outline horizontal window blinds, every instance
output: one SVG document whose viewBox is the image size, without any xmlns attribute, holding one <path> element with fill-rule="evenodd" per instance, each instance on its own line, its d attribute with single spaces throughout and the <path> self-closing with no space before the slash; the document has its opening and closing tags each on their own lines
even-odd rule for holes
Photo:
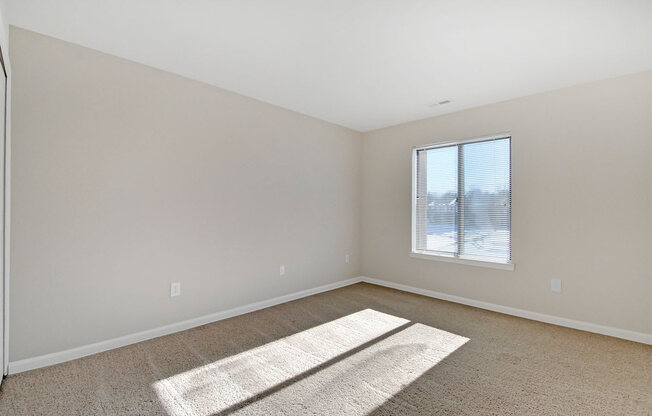
<svg viewBox="0 0 652 416">
<path fill-rule="evenodd" d="M 416 250 L 472 259 L 505 262 L 511 261 L 511 170 L 510 137 L 504 137 L 495 139 L 438 147 L 416 149 L 415 229 L 414 242 Z"/>
</svg>

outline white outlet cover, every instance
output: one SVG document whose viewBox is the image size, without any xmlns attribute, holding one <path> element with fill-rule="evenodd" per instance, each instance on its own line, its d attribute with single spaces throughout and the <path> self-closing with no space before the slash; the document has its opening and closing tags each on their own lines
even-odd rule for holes
<svg viewBox="0 0 652 416">
<path fill-rule="evenodd" d="M 348 263 L 346 264 L 350 263 L 350 256 L 351 255 L 347 254 L 345 256 L 345 263 Z"/>
<path fill-rule="evenodd" d="M 280 269 L 279 271 L 281 276 L 285 275 L 285 267 L 286 266 L 282 265 L 281 264 Z"/>
<path fill-rule="evenodd" d="M 558 292 L 556 293 L 562 292 L 562 281 L 559 279 L 551 279 L 551 290 L 554 292 Z"/>
<path fill-rule="evenodd" d="M 170 296 L 173 297 L 180 296 L 181 292 L 181 283 L 179 282 L 173 282 L 175 283 L 171 283 L 170 290 Z"/>
</svg>

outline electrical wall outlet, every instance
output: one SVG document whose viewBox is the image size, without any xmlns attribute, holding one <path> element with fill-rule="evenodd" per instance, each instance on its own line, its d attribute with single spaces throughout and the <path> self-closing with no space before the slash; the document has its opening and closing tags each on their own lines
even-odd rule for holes
<svg viewBox="0 0 652 416">
<path fill-rule="evenodd" d="M 173 282 L 175 283 L 171 283 L 170 290 L 170 296 L 173 297 L 180 296 L 181 292 L 181 283 L 179 282 Z"/>
<path fill-rule="evenodd" d="M 350 256 L 351 255 L 347 254 L 345 256 L 345 263 L 348 264 L 350 263 Z"/>
<path fill-rule="evenodd" d="M 559 279 L 551 279 L 551 291 L 559 293 L 560 292 L 562 292 L 562 281 Z"/>
<path fill-rule="evenodd" d="M 279 270 L 280 276 L 284 276 L 285 274 L 285 266 L 283 265 L 281 265 Z"/>
</svg>

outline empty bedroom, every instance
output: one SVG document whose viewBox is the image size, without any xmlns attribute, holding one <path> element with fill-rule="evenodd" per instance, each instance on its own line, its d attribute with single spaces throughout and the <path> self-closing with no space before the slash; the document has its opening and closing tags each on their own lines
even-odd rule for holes
<svg viewBox="0 0 652 416">
<path fill-rule="evenodd" d="M 224 416 L 229 415 L 652 415 L 652 0 L 331 0 L 0 0 L 0 416 L 81 415 Z"/>
</svg>

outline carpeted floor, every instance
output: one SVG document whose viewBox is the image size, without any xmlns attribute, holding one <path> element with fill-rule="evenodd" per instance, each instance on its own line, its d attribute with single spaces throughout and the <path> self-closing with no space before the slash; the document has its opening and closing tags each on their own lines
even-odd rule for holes
<svg viewBox="0 0 652 416">
<path fill-rule="evenodd" d="M 135 415 L 198 416 L 240 414 L 273 415 L 341 415 L 345 414 L 404 415 L 652 415 L 652 346 L 545 324 L 362 283 L 208 325 L 47 368 L 10 376 L 3 382 L 0 397 L 0 415 Z"/>
</svg>

